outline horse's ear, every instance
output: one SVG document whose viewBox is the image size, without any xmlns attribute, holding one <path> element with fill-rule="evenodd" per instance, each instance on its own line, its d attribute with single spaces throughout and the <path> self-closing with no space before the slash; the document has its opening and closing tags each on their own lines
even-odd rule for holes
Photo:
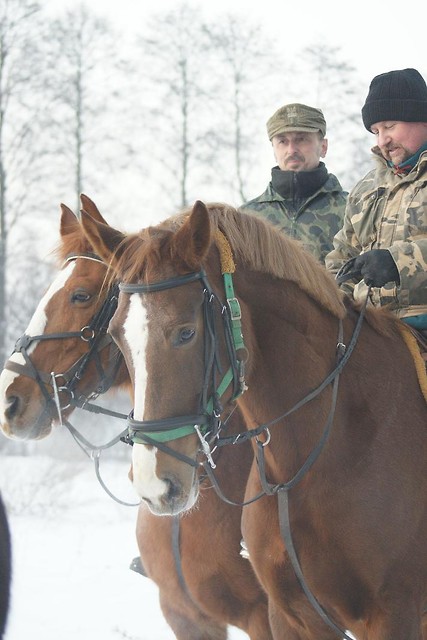
<svg viewBox="0 0 427 640">
<path fill-rule="evenodd" d="M 100 222 L 91 217 L 85 210 L 81 210 L 81 224 L 84 233 L 96 254 L 100 256 L 105 262 L 114 266 L 116 255 L 116 250 L 125 237 L 125 235 L 104 222 Z"/>
<path fill-rule="evenodd" d="M 84 194 L 80 194 L 80 199 L 82 204 L 82 208 L 94 219 L 104 224 L 108 224 L 107 223 L 99 211 L 97 207 L 93 201 L 89 197 Z"/>
<path fill-rule="evenodd" d="M 182 226 L 175 235 L 174 240 L 174 248 L 176 252 L 190 267 L 195 269 L 199 268 L 209 249 L 211 241 L 211 231 L 209 213 L 205 204 L 200 201 L 196 201 L 189 216 Z"/>
<path fill-rule="evenodd" d="M 61 203 L 60 206 L 61 210 L 60 231 L 60 235 L 63 237 L 67 235 L 76 231 L 79 231 L 80 227 L 79 222 L 76 216 L 72 210 L 64 204 Z"/>
</svg>

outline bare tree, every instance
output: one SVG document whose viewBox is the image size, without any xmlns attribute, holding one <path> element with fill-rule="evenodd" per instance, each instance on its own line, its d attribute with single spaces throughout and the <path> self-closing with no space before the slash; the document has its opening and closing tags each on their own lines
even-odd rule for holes
<svg viewBox="0 0 427 640">
<path fill-rule="evenodd" d="M 211 76 L 216 82 L 216 89 L 212 93 L 212 99 L 217 108 L 216 127 L 209 130 L 209 138 L 216 146 L 216 165 L 218 173 L 242 203 L 248 199 L 251 181 L 252 171 L 260 171 L 259 148 L 266 135 L 264 112 L 272 97 L 273 75 L 277 74 L 276 62 L 278 54 L 274 46 L 257 23 L 253 23 L 238 16 L 229 15 L 222 21 L 217 21 L 213 24 L 206 24 L 205 28 L 211 40 Z M 283 63 L 279 68 L 282 81 L 292 72 Z M 228 151 L 231 155 L 231 162 L 224 162 L 224 156 Z"/>
<path fill-rule="evenodd" d="M 13 321 L 14 314 L 9 305 L 7 278 L 8 271 L 20 256 L 16 223 L 30 210 L 36 197 L 36 187 L 40 178 L 43 152 L 39 144 L 41 130 L 38 116 L 43 106 L 37 99 L 42 85 L 43 59 L 39 44 L 43 39 L 43 24 L 38 4 L 29 0 L 0 0 L 0 7 L 0 358 L 3 363 L 5 356 L 5 345 L 8 320 Z M 40 40 L 33 37 L 35 32 L 39 34 Z"/>
<path fill-rule="evenodd" d="M 140 66 L 142 105 L 149 115 L 143 125 L 153 136 L 149 152 L 153 171 L 160 175 L 161 190 L 173 207 L 183 207 L 188 203 L 190 180 L 199 163 L 203 163 L 206 169 L 207 143 L 204 127 L 208 119 L 210 78 L 206 72 L 206 51 L 209 46 L 207 35 L 203 28 L 202 15 L 197 9 L 183 3 L 169 13 L 156 15 L 148 22 L 136 42 Z"/>
<path fill-rule="evenodd" d="M 361 118 L 361 107 L 363 103 L 365 89 L 361 85 L 356 68 L 346 61 L 339 47 L 333 47 L 320 42 L 303 49 L 300 57 L 301 71 L 300 76 L 303 80 L 308 102 L 320 108 L 324 111 L 328 127 L 328 137 L 331 144 L 328 153 L 328 167 L 332 159 L 339 170 L 335 171 L 345 188 L 349 189 L 370 167 L 368 135 L 363 126 Z"/>
<path fill-rule="evenodd" d="M 72 194 L 71 206 L 75 205 L 78 212 L 80 204 L 79 197 L 82 192 L 93 194 L 96 190 L 105 189 L 106 179 L 109 189 L 117 171 L 130 163 L 135 152 L 129 114 L 129 93 L 126 89 L 126 79 L 131 71 L 130 63 L 118 55 L 117 36 L 109 23 L 93 14 L 81 4 L 52 23 L 49 54 L 51 60 L 48 87 L 51 102 L 53 107 L 49 127 L 52 132 L 50 150 L 56 161 L 55 178 L 65 194 Z"/>
</svg>

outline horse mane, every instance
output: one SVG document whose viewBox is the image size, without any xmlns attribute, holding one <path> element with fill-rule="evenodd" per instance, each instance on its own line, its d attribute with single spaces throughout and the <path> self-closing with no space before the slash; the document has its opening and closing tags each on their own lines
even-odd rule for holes
<svg viewBox="0 0 427 640">
<path fill-rule="evenodd" d="M 240 260 L 248 267 L 261 272 L 265 272 L 279 278 L 295 282 L 299 288 L 305 292 L 321 306 L 327 309 L 338 318 L 344 318 L 348 307 L 359 313 L 362 305 L 345 296 L 338 286 L 333 275 L 310 253 L 304 248 L 301 242 L 284 234 L 280 229 L 262 218 L 227 205 L 213 203 L 208 206 L 212 228 L 222 231 L 230 243 L 236 260 Z M 383 335 L 400 335 L 400 320 L 386 308 L 367 307 L 365 319 L 375 331 Z"/>
<path fill-rule="evenodd" d="M 321 306 L 326 308 L 334 315 L 342 318 L 345 314 L 342 294 L 335 282 L 332 275 L 309 252 L 305 250 L 300 242 L 286 235 L 279 229 L 267 221 L 254 215 L 225 205 L 219 206 L 213 205 L 211 216 L 211 221 L 227 238 L 231 246 L 236 262 L 241 262 L 251 269 L 269 274 L 275 277 L 293 282 Z"/>
<path fill-rule="evenodd" d="M 267 273 L 275 277 L 293 282 L 317 303 L 338 318 L 344 318 L 349 307 L 359 313 L 360 305 L 344 295 L 336 283 L 332 274 L 296 240 L 288 236 L 268 221 L 224 203 L 207 203 L 212 233 L 212 242 L 215 243 L 215 233 L 218 229 L 224 234 L 230 244 L 237 270 L 241 264 L 252 270 Z M 139 232 L 127 235 L 116 252 L 116 269 L 128 282 L 142 277 L 148 282 L 166 256 L 177 261 L 172 249 L 173 236 L 191 214 L 192 206 L 154 226 L 146 228 Z M 389 335 L 399 332 L 398 325 L 399 321 L 388 309 L 366 308 L 366 319 L 376 332 Z"/>
</svg>

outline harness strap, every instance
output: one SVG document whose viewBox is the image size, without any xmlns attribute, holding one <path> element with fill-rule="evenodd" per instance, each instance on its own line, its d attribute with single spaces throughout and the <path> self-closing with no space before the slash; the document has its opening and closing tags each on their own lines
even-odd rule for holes
<svg viewBox="0 0 427 640">
<path fill-rule="evenodd" d="M 180 549 L 180 515 L 176 515 L 172 517 L 172 525 L 171 529 L 172 537 L 171 543 L 175 562 L 175 566 L 177 573 L 179 582 L 182 589 L 192 603 L 200 609 L 194 602 L 185 580 L 183 572 L 181 556 Z"/>
<path fill-rule="evenodd" d="M 115 501 L 125 506 L 139 506 L 140 502 L 134 503 L 127 502 L 120 499 L 115 496 L 109 489 L 104 482 L 100 474 L 99 464 L 100 456 L 100 451 L 95 451 L 92 456 L 94 461 L 95 466 L 95 470 L 96 476 L 100 484 L 106 493 Z"/>
<path fill-rule="evenodd" d="M 289 515 L 289 501 L 288 488 L 280 487 L 278 491 L 278 501 L 279 523 L 281 534 L 284 541 L 289 558 L 291 559 L 292 565 L 301 587 L 310 603 L 315 610 L 326 624 L 335 631 L 340 638 L 345 638 L 345 640 L 353 640 L 353 638 L 345 633 L 329 616 L 325 611 L 306 584 L 292 539 Z"/>
<path fill-rule="evenodd" d="M 137 439 L 128 433 L 123 439 L 127 443 L 133 445 L 134 442 L 141 444 L 145 444 L 150 445 L 186 463 L 195 468 L 197 468 L 200 466 L 198 462 L 187 456 L 179 452 L 172 449 L 162 442 L 159 441 L 148 436 L 144 433 L 142 435 L 138 435 Z"/>
<path fill-rule="evenodd" d="M 133 503 L 124 501 L 116 497 L 109 489 L 103 480 L 100 473 L 100 457 L 102 451 L 113 446 L 122 440 L 128 430 L 123 431 L 105 444 L 96 446 L 91 443 L 78 431 L 73 426 L 68 420 L 63 420 L 63 424 L 67 429 L 74 440 L 84 453 L 94 461 L 95 473 L 99 483 L 106 493 L 116 502 L 125 506 L 138 506 L 141 502 Z"/>
<path fill-rule="evenodd" d="M 284 418 L 298 410 L 320 394 L 335 378 L 343 369 L 347 363 L 357 343 L 363 323 L 367 303 L 369 296 L 370 288 L 361 310 L 351 340 L 335 368 L 330 373 L 322 382 L 319 386 L 314 389 L 299 401 L 290 409 L 276 418 L 253 429 L 241 433 L 236 436 L 222 437 L 218 440 L 217 446 L 223 446 L 227 444 L 234 444 L 240 441 L 244 441 L 260 435 L 270 427 L 281 421 Z M 341 351 L 343 346 L 340 339 L 337 346 Z"/>
<path fill-rule="evenodd" d="M 230 273 L 224 273 L 223 276 L 224 286 L 227 303 L 230 314 L 234 346 L 236 350 L 245 349 L 242 332 L 241 319 L 241 309 L 240 304 L 235 295 L 232 277 Z"/>
<path fill-rule="evenodd" d="M 37 381 L 39 379 L 45 383 L 49 383 L 51 379 L 51 375 L 44 372 L 39 372 L 34 369 L 28 368 L 28 366 L 14 361 L 9 359 L 4 363 L 4 368 L 20 375 L 24 375 L 33 379 Z"/>
</svg>

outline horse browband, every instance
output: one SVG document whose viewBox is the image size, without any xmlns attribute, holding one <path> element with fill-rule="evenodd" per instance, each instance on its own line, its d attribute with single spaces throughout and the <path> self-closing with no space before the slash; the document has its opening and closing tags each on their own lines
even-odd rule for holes
<svg viewBox="0 0 427 640">
<path fill-rule="evenodd" d="M 233 400 L 243 393 L 246 388 L 243 372 L 244 362 L 238 359 L 236 353 L 238 349 L 245 349 L 241 333 L 240 318 L 241 320 L 240 307 L 236 311 L 234 302 L 235 300 L 231 272 L 223 272 L 228 308 L 221 303 L 227 349 L 231 365 L 208 402 L 203 400 L 202 412 L 198 415 L 184 416 L 148 421 L 135 420 L 131 411 L 128 419 L 129 431 L 128 441 L 133 445 L 134 442 L 153 445 L 177 457 L 182 457 L 163 443 L 197 432 L 205 453 L 209 448 L 205 438 L 209 434 L 211 438 L 217 437 L 220 425 L 220 416 L 222 409 L 219 400 L 229 385 L 233 383 Z M 153 283 L 119 283 L 119 291 L 128 294 L 149 293 L 163 291 L 200 280 L 205 294 L 204 308 L 206 332 L 211 339 L 212 360 L 205 372 L 205 383 L 203 389 L 207 389 L 207 378 L 211 371 L 216 352 L 215 325 L 210 304 L 217 299 L 208 282 L 205 271 L 201 269 L 200 271 L 173 277 Z M 198 464 L 185 456 L 185 461 L 192 466 Z"/>
<path fill-rule="evenodd" d="M 198 272 L 191 273 L 180 276 L 176 276 L 172 278 L 153 283 L 144 284 L 142 283 L 119 283 L 119 290 L 125 293 L 131 294 L 134 293 L 148 293 L 157 291 L 161 291 L 184 285 L 201 279 L 206 285 L 206 274 L 203 269 Z"/>
</svg>

